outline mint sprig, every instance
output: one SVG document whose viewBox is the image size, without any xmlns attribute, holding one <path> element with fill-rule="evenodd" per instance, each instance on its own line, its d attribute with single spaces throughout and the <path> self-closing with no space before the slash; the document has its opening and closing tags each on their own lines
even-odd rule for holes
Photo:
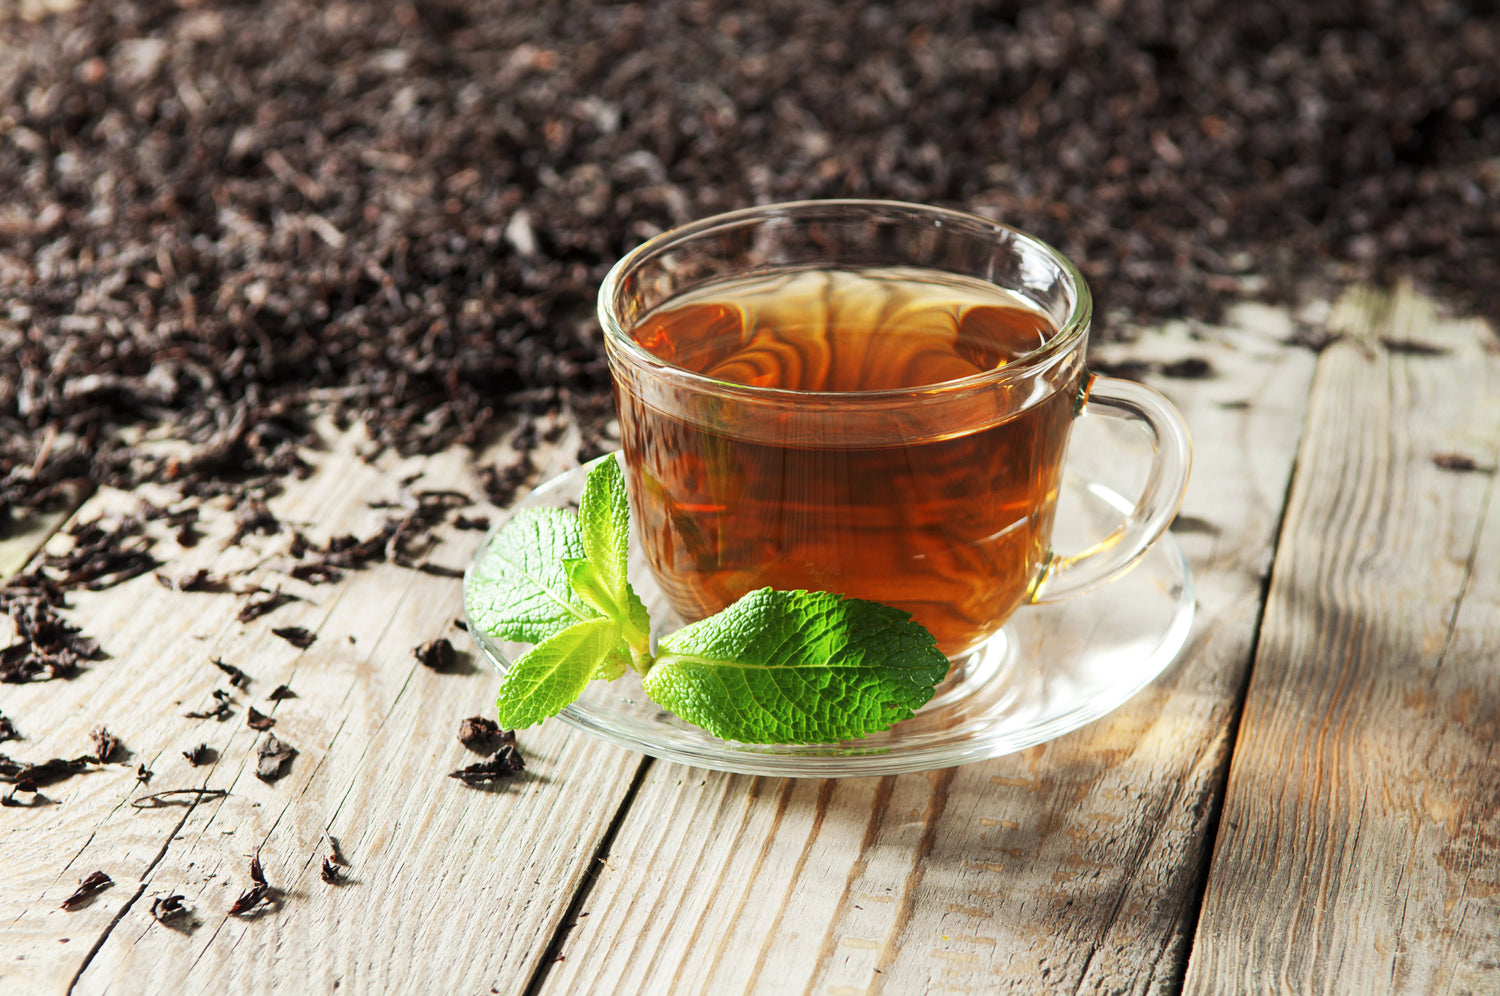
<svg viewBox="0 0 1500 996">
<path fill-rule="evenodd" d="M 900 609 L 826 592 L 762 590 L 751 592 L 721 612 L 667 635 L 652 652 L 649 614 L 627 579 L 629 504 L 620 464 L 612 457 L 601 460 L 588 472 L 578 514 L 559 509 L 528 509 L 517 513 L 492 539 L 464 584 L 469 620 L 493 638 L 536 645 L 507 669 L 496 701 L 502 726 L 533 726 L 572 704 L 592 680 L 614 680 L 633 668 L 653 701 L 722 739 L 753 743 L 818 743 L 861 738 L 907 718 L 929 700 L 949 666 L 931 634 Z"/>
</svg>

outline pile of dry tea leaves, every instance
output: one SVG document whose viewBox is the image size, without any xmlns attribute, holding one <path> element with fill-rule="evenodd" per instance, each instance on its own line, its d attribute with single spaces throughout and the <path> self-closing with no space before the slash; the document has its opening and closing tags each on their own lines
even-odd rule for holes
<svg viewBox="0 0 1500 996">
<path fill-rule="evenodd" d="M 608 416 L 607 377 L 591 315 L 593 293 L 608 264 L 645 236 L 698 215 L 773 199 L 842 196 L 897 198 L 978 209 L 1036 232 L 1082 262 L 1106 313 L 1138 320 L 1212 316 L 1243 294 L 1286 297 L 1307 281 L 1409 278 L 1461 306 L 1500 316 L 1500 24 L 1492 5 L 1434 0 L 1039 0 L 1025 3 L 936 0 L 698 0 L 674 4 L 433 0 L 426 2 L 155 0 L 0 0 L 0 520 L 82 488 L 171 480 L 191 494 L 263 495 L 281 475 L 298 472 L 315 413 L 365 421 L 378 443 L 417 452 L 475 439 L 497 420 L 567 407 L 592 427 Z M 164 435 L 189 443 L 169 455 L 147 444 Z"/>
</svg>

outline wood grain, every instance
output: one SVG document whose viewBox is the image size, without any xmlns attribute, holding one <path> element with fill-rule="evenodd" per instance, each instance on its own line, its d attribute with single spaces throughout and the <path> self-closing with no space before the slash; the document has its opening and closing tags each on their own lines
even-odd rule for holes
<svg viewBox="0 0 1500 996">
<path fill-rule="evenodd" d="M 1247 306 L 1219 330 L 1173 325 L 1099 351 L 1100 360 L 1137 363 L 1186 413 L 1197 443 L 1195 474 L 1175 532 L 1194 569 L 1199 613 L 1185 654 L 1143 693 L 1092 726 L 1011 757 L 916 775 L 820 781 L 730 776 L 645 760 L 550 723 L 521 737 L 529 774 L 493 793 L 464 788 L 445 773 L 474 759 L 453 737 L 460 718 L 490 711 L 495 679 L 470 659 L 441 675 L 414 662 L 416 644 L 454 631 L 459 583 L 386 564 L 331 585 L 302 586 L 283 575 L 282 535 L 225 547 L 233 522 L 208 508 L 203 542 L 186 551 L 161 538 L 169 575 L 247 567 L 246 578 L 303 596 L 259 621 L 239 622 L 240 597 L 169 592 L 147 576 L 104 592 L 75 594 L 70 612 L 111 654 L 68 681 L 0 687 L 0 707 L 27 737 L 4 748 L 24 760 L 87 753 L 89 729 L 102 722 L 125 741 L 128 757 L 48 789 L 53 804 L 0 815 L 0 992 L 206 991 L 681 992 L 1179 992 L 1270 990 L 1491 992 L 1500 990 L 1500 778 L 1493 748 L 1500 731 L 1500 531 L 1495 482 L 1500 453 L 1499 357 L 1488 329 L 1448 318 L 1410 293 L 1350 296 L 1326 320 L 1343 337 L 1318 355 L 1285 345 L 1303 316 Z M 404 476 L 422 471 L 420 486 L 476 491 L 467 454 L 365 463 L 352 436 L 332 439 L 311 480 L 292 483 L 272 507 L 315 537 L 373 531 Z M 274 785 L 255 779 L 248 705 L 269 713 L 298 754 Z M 216 655 L 253 676 L 227 722 L 186 718 L 227 685 Z M 276 893 L 257 916 L 227 916 L 257 852 Z M 195 785 L 226 792 L 190 806 L 135 810 L 146 791 Z M 95 868 L 116 883 L 76 913 L 57 906 Z M 175 929 L 150 918 L 152 900 L 180 892 L 195 914 Z M 461 567 L 479 535 L 448 531 L 432 559 Z M 128 512 L 139 496 L 100 492 L 78 514 L 84 519 Z M 319 878 L 330 832 L 348 861 L 345 885 Z M 295 623 L 318 635 L 304 651 L 269 633 Z M 205 742 L 217 755 L 195 769 L 181 753 Z M 273 704 L 266 695 L 283 682 L 298 695 Z M 135 783 L 136 764 L 154 771 L 149 789 Z"/>
<path fill-rule="evenodd" d="M 790 780 L 721 775 L 658 762 L 652 767 L 542 991 L 867 993 L 1038 991 L 1175 991 L 1183 970 L 1214 812 L 1224 784 L 1230 730 L 1258 623 L 1260 601 L 1305 407 L 1314 356 L 1282 345 L 1293 329 L 1289 315 L 1259 308 L 1239 313 L 1243 327 L 1215 330 L 1201 341 L 1184 325 L 1155 331 L 1102 357 L 1165 363 L 1207 358 L 1214 376 L 1198 380 L 1155 380 L 1185 412 L 1199 445 L 1180 538 L 1198 580 L 1199 612 L 1187 653 L 1151 687 L 1111 715 L 1083 730 L 1015 756 L 935 772 L 874 779 Z"/>
<path fill-rule="evenodd" d="M 243 578 L 303 598 L 249 624 L 237 620 L 243 597 L 171 592 L 147 576 L 102 592 L 75 594 L 69 612 L 111 655 L 70 680 L 0 688 L 0 705 L 28 737 L 5 748 L 25 760 L 87 753 L 89 728 L 101 722 L 123 739 L 129 758 L 46 789 L 52 805 L 4 809 L 0 831 L 0 992 L 377 990 L 467 992 L 518 991 L 530 980 L 641 763 L 640 758 L 554 725 L 521 736 L 528 774 L 494 791 L 470 789 L 445 775 L 478 759 L 455 740 L 461 719 L 492 711 L 495 676 L 469 653 L 450 674 L 419 666 L 413 647 L 439 635 L 472 649 L 453 621 L 461 611 L 460 582 L 384 563 L 332 585 L 303 586 L 277 570 L 287 536 L 253 537 L 226 549 L 232 517 L 213 506 L 205 511 L 205 537 L 190 551 L 160 541 L 169 577 L 203 566 L 219 571 L 262 564 Z M 332 440 L 311 480 L 291 483 L 271 507 L 285 523 L 299 523 L 315 541 L 346 532 L 368 536 L 388 513 L 368 507 L 373 500 L 397 498 L 400 479 L 421 472 L 417 487 L 477 492 L 468 454 L 370 464 L 356 457 L 358 433 Z M 275 718 L 274 734 L 298 750 L 283 777 L 270 785 L 254 776 L 254 750 L 265 735 L 244 725 L 251 705 Z M 252 675 L 227 721 L 187 718 L 228 685 L 215 656 Z M 253 916 L 227 916 L 258 852 L 275 901 Z M 152 791 L 202 785 L 228 793 L 190 805 L 138 810 L 129 804 Z M 76 913 L 58 908 L 78 880 L 99 868 L 116 883 Z M 431 560 L 461 568 L 479 541 L 479 533 L 449 531 Z M 195 915 L 173 928 L 151 918 L 153 899 L 182 894 Z M 330 832 L 348 863 L 346 884 L 330 886 L 319 877 Z M 136 497 L 107 491 L 94 497 L 78 514 L 86 519 L 130 509 Z M 270 631 L 291 624 L 314 631 L 317 641 L 302 651 Z M 182 754 L 203 742 L 216 753 L 211 764 L 194 768 Z M 284 682 L 296 697 L 272 702 L 267 694 Z M 138 763 L 154 772 L 148 787 L 134 779 Z"/>
<path fill-rule="evenodd" d="M 1494 472 L 1500 457 L 1500 360 L 1493 333 L 1481 323 L 1445 317 L 1407 289 L 1392 296 L 1364 292 L 1345 300 L 1332 322 L 1345 337 L 1323 351 L 1242 723 L 1186 988 L 1190 993 L 1271 991 L 1492 993 L 1500 990 L 1500 675 L 1500 496 Z"/>
</svg>

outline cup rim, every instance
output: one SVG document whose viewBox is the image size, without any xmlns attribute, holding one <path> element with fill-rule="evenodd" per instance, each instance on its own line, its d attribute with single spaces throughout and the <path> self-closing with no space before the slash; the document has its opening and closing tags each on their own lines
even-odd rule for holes
<svg viewBox="0 0 1500 996">
<path fill-rule="evenodd" d="M 768 203 L 715 214 L 658 233 L 624 255 L 610 268 L 599 288 L 595 310 L 608 344 L 634 362 L 681 384 L 713 394 L 818 405 L 850 401 L 910 400 L 914 395 L 945 394 L 987 387 L 1031 374 L 1072 350 L 1090 327 L 1093 300 L 1086 281 L 1076 265 L 1053 246 L 1026 231 L 971 212 L 895 200 L 852 198 L 831 198 Z M 950 380 L 912 387 L 858 391 L 816 391 L 752 386 L 716 378 L 670 363 L 636 343 L 614 314 L 612 305 L 625 274 L 644 258 L 713 230 L 756 218 L 797 215 L 811 217 L 829 209 L 863 208 L 895 214 L 905 213 L 987 228 L 997 234 L 1004 233 L 1048 257 L 1058 268 L 1073 293 L 1072 307 L 1066 319 L 1046 342 L 1001 367 Z"/>
</svg>

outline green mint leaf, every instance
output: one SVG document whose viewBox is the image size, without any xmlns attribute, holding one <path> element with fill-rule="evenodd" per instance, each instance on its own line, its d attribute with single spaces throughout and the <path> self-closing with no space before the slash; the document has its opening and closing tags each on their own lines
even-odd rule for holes
<svg viewBox="0 0 1500 996">
<path fill-rule="evenodd" d="M 512 663 L 503 677 L 497 700 L 498 722 L 505 728 L 525 728 L 554 716 L 576 700 L 620 642 L 620 626 L 605 616 L 578 623 L 551 636 Z"/>
<path fill-rule="evenodd" d="M 642 681 L 646 692 L 655 702 L 722 739 L 756 743 L 819 743 L 859 738 L 907 718 L 928 700 L 949 666 L 930 633 L 906 613 L 885 605 L 824 592 L 767 590 L 753 591 L 716 615 L 679 630 L 663 640 L 655 662 Z"/>
<path fill-rule="evenodd" d="M 613 681 L 623 676 L 632 663 L 633 658 L 628 646 L 621 640 L 606 655 L 595 670 L 593 676 L 595 680 Z"/>
<path fill-rule="evenodd" d="M 646 608 L 629 583 L 627 574 L 630 516 L 627 490 L 618 460 L 611 456 L 600 461 L 588 472 L 580 502 L 579 517 L 584 554 L 587 564 L 567 564 L 569 581 L 582 599 L 600 612 L 620 621 L 626 642 L 640 653 L 648 653 L 650 624 Z"/>
<path fill-rule="evenodd" d="M 564 561 L 584 556 L 584 544 L 578 518 L 568 510 L 548 508 L 521 509 L 493 538 L 465 583 L 465 599 L 470 620 L 493 638 L 536 644 L 571 626 L 599 615 L 570 585 Z"/>
</svg>

